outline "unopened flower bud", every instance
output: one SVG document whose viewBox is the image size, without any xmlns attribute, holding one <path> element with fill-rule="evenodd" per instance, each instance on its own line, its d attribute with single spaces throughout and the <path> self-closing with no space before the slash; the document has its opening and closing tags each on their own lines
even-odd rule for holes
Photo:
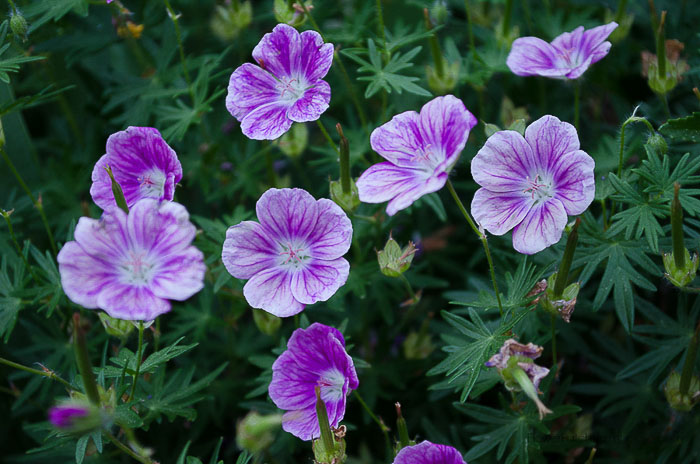
<svg viewBox="0 0 700 464">
<path fill-rule="evenodd" d="M 306 20 L 305 8 L 309 10 L 313 9 L 312 0 L 306 0 L 302 5 L 301 1 L 293 3 L 291 9 L 289 6 L 287 0 L 274 0 L 273 10 L 275 17 L 278 22 L 285 23 L 294 27 L 298 27 L 304 24 Z"/>
<path fill-rule="evenodd" d="M 239 447 L 252 453 L 257 453 L 262 451 L 269 447 L 275 440 L 276 432 L 281 428 L 282 418 L 282 414 L 262 415 L 254 411 L 249 413 L 238 423 L 236 431 L 236 442 Z"/>
<path fill-rule="evenodd" d="M 258 309 L 253 309 L 253 315 L 254 321 L 259 330 L 263 333 L 270 336 L 274 335 L 278 331 L 282 323 L 282 319 L 266 311 Z"/>
<path fill-rule="evenodd" d="M 665 139 L 661 134 L 655 132 L 647 138 L 646 144 L 655 150 L 655 152 L 662 156 L 666 154 L 668 150 L 668 145 Z"/>
<path fill-rule="evenodd" d="M 28 36 L 28 24 L 26 20 L 19 11 L 15 11 L 11 16 L 10 21 L 10 28 L 15 36 L 23 41 L 26 41 Z"/>
<path fill-rule="evenodd" d="M 134 326 L 131 321 L 122 320 L 110 317 L 107 313 L 99 312 L 98 315 L 101 322 L 104 327 L 106 332 L 110 335 L 115 336 L 122 338 L 126 338 L 129 334 L 134 328 Z"/>
<path fill-rule="evenodd" d="M 684 243 L 683 220 L 683 215 L 679 197 L 680 185 L 675 182 L 674 189 L 674 196 L 671 205 L 672 253 L 665 253 L 662 258 L 665 267 L 667 279 L 674 285 L 681 288 L 686 286 L 692 282 L 696 276 L 699 262 L 697 254 L 693 254 L 692 259 L 689 252 L 685 247 Z"/>
<path fill-rule="evenodd" d="M 359 197 L 359 193 L 354 180 L 350 179 L 350 193 L 344 193 L 342 188 L 341 181 L 330 181 L 330 185 L 329 187 L 331 200 L 340 206 L 345 212 L 350 214 L 356 210 L 361 203 Z"/>
<path fill-rule="evenodd" d="M 410 268 L 416 249 L 415 245 L 409 241 L 408 245 L 402 250 L 396 241 L 390 237 L 383 250 L 377 252 L 379 266 L 382 273 L 390 277 L 398 277 Z"/>
<path fill-rule="evenodd" d="M 680 389 L 681 379 L 681 375 L 675 371 L 670 374 L 664 387 L 664 392 L 667 400 L 670 406 L 677 411 L 686 412 L 691 410 L 700 400 L 700 379 L 696 376 L 691 377 L 687 394 L 681 393 Z"/>
<path fill-rule="evenodd" d="M 90 403 L 86 395 L 79 392 L 72 392 L 70 399 L 66 399 L 50 409 L 48 413 L 48 418 L 53 426 L 63 432 L 73 434 L 81 435 L 111 424 L 113 420 L 113 416 L 116 400 L 113 388 L 106 391 L 102 388 L 100 392 L 100 405 Z"/>
<path fill-rule="evenodd" d="M 434 25 L 439 25 L 444 24 L 447 20 L 450 14 L 446 0 L 435 0 L 435 1 L 430 9 L 430 18 Z"/>
<path fill-rule="evenodd" d="M 288 131 L 275 142 L 283 153 L 291 158 L 295 158 L 301 155 L 306 149 L 308 142 L 308 129 L 306 123 L 294 123 L 289 131 Z"/>
<path fill-rule="evenodd" d="M 243 30 L 249 25 L 252 19 L 252 6 L 250 1 L 235 2 L 224 5 L 217 5 L 210 21 L 210 26 L 214 35 L 224 42 L 230 41 L 238 37 Z"/>
<path fill-rule="evenodd" d="M 441 76 L 433 66 L 426 66 L 426 74 L 429 88 L 437 95 L 444 95 L 449 93 L 456 87 L 459 78 L 460 64 L 457 60 L 454 62 L 446 65 Z M 446 61 L 443 57 L 443 62 L 447 62 Z"/>
</svg>

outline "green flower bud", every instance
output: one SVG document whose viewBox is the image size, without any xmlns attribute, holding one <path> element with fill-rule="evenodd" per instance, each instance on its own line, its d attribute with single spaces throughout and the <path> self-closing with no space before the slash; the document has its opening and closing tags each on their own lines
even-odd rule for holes
<svg viewBox="0 0 700 464">
<path fill-rule="evenodd" d="M 110 335 L 122 338 L 126 338 L 129 334 L 134 328 L 134 326 L 131 321 L 127 321 L 110 317 L 109 315 L 103 312 L 99 312 L 98 315 L 101 322 L 106 332 Z"/>
<path fill-rule="evenodd" d="M 280 318 L 260 309 L 253 309 L 253 315 L 254 321 L 259 330 L 263 333 L 267 335 L 272 336 L 277 332 L 280 327 L 282 322 L 281 318 Z"/>
<path fill-rule="evenodd" d="M 308 142 L 308 129 L 306 123 L 294 123 L 289 131 L 288 131 L 275 142 L 283 153 L 291 158 L 295 158 L 301 155 L 306 149 Z"/>
<path fill-rule="evenodd" d="M 403 343 L 403 350 L 405 358 L 414 360 L 425 359 L 434 351 L 435 347 L 432 341 L 430 333 L 410 332 L 407 336 Z"/>
<path fill-rule="evenodd" d="M 308 0 L 302 4 L 298 2 L 294 2 L 290 8 L 287 0 L 274 0 L 273 10 L 275 17 L 278 22 L 285 23 L 294 27 L 298 27 L 304 24 L 307 18 L 303 7 L 305 7 L 310 10 L 313 8 L 312 1 Z"/>
<path fill-rule="evenodd" d="M 652 147 L 655 151 L 657 153 L 662 156 L 666 154 L 668 149 L 668 145 L 664 137 L 660 134 L 655 132 L 648 137 L 646 144 Z"/>
<path fill-rule="evenodd" d="M 350 193 L 344 193 L 343 191 L 341 181 L 330 181 L 330 194 L 331 200 L 337 204 L 347 213 L 352 213 L 358 208 L 361 203 L 359 197 L 359 192 L 353 179 L 350 179 Z"/>
<path fill-rule="evenodd" d="M 445 0 L 436 0 L 433 5 L 430 9 L 430 18 L 434 24 L 443 24 L 447 21 L 449 14 L 447 3 Z"/>
<path fill-rule="evenodd" d="M 315 386 L 317 400 L 316 403 L 316 410 L 321 436 L 312 442 L 312 447 L 316 463 L 321 464 L 339 464 L 345 462 L 346 456 L 345 452 L 346 446 L 344 439 L 346 427 L 342 426 L 332 431 L 329 423 L 327 410 L 324 402 L 320 396 L 320 388 Z"/>
<path fill-rule="evenodd" d="M 15 11 L 12 15 L 10 19 L 10 28 L 15 36 L 23 41 L 26 41 L 28 37 L 28 24 L 26 20 L 19 11 Z"/>
<path fill-rule="evenodd" d="M 415 245 L 411 242 L 402 250 L 396 241 L 390 237 L 383 250 L 377 252 L 379 266 L 382 273 L 390 277 L 398 277 L 410 268 L 416 249 Z"/>
<path fill-rule="evenodd" d="M 210 26 L 214 35 L 223 41 L 230 41 L 238 37 L 243 30 L 249 25 L 252 19 L 252 6 L 250 1 L 237 2 L 227 5 L 220 5 L 216 6 L 210 22 Z"/>
<path fill-rule="evenodd" d="M 662 258 L 665 270 L 666 271 L 665 276 L 673 285 L 681 288 L 686 286 L 692 282 L 695 278 L 697 273 L 699 263 L 697 254 L 693 254 L 692 259 L 688 250 L 684 249 L 684 267 L 678 267 L 674 258 L 674 253 L 664 253 Z"/>
<path fill-rule="evenodd" d="M 264 415 L 253 411 L 249 413 L 238 423 L 236 431 L 236 442 L 239 447 L 252 453 L 258 453 L 266 449 L 274 442 L 277 430 L 281 429 L 282 419 L 282 414 Z"/>
<path fill-rule="evenodd" d="M 456 61 L 447 65 L 442 76 L 431 66 L 426 66 L 426 74 L 429 88 L 435 93 L 439 95 L 444 95 L 450 92 L 454 89 L 458 82 L 460 67 L 460 63 Z"/>
<path fill-rule="evenodd" d="M 677 411 L 686 412 L 691 410 L 700 400 L 700 379 L 696 376 L 692 376 L 687 394 L 682 394 L 680 391 L 681 375 L 674 371 L 670 375 L 664 387 L 664 392 L 667 400 L 671 407 Z"/>
</svg>

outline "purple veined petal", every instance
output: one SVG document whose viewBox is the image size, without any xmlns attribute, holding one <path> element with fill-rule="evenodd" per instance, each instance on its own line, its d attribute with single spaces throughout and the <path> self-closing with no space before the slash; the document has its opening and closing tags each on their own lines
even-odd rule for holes
<svg viewBox="0 0 700 464">
<path fill-rule="evenodd" d="M 196 228 L 189 220 L 189 214 L 183 205 L 173 202 L 160 202 L 150 199 L 143 199 L 134 204 L 130 209 L 127 219 L 127 230 L 132 247 L 146 251 L 151 256 L 158 259 L 188 249 L 196 234 Z"/>
<path fill-rule="evenodd" d="M 584 26 L 580 26 L 570 32 L 565 32 L 561 34 L 552 41 L 551 45 L 556 51 L 558 56 L 566 63 L 569 68 L 574 67 L 582 60 L 583 56 L 580 45 L 584 34 Z"/>
<path fill-rule="evenodd" d="M 534 203 L 534 199 L 522 192 L 494 192 L 481 188 L 475 194 L 471 204 L 471 213 L 477 223 L 492 234 L 499 236 L 506 233 L 521 222 L 525 217 Z"/>
<path fill-rule="evenodd" d="M 184 301 L 200 291 L 204 286 L 204 279 L 206 271 L 203 253 L 192 245 L 178 254 L 162 259 L 158 266 L 158 271 L 149 286 L 156 297 L 179 301 Z"/>
<path fill-rule="evenodd" d="M 498 132 L 489 137 L 485 144 L 471 161 L 471 172 L 474 179 L 479 185 L 493 192 L 522 192 L 528 188 L 527 176 L 536 174 L 538 166 L 533 150 L 522 135 L 515 131 L 506 130 Z"/>
<path fill-rule="evenodd" d="M 372 149 L 388 161 L 398 166 L 407 167 L 418 167 L 427 166 L 425 148 L 428 144 L 423 138 L 420 128 L 420 115 L 414 111 L 408 111 L 394 116 L 390 121 L 373 130 L 370 139 Z"/>
<path fill-rule="evenodd" d="M 549 373 L 549 369 L 532 363 L 519 362 L 518 366 L 522 368 L 528 376 L 532 382 L 535 388 L 535 390 L 539 390 L 539 385 L 542 379 L 546 377 Z"/>
<path fill-rule="evenodd" d="M 331 89 L 328 83 L 322 80 L 318 80 L 314 85 L 310 87 L 304 92 L 303 96 L 296 101 L 289 109 L 287 113 L 288 118 L 295 122 L 303 122 L 314 121 L 320 118 L 321 114 L 328 108 L 331 96 Z"/>
<path fill-rule="evenodd" d="M 304 330 L 295 330 L 287 345 L 290 352 L 294 353 L 295 362 L 309 372 L 317 376 L 316 378 L 323 377 L 330 370 L 335 369 L 345 375 L 349 380 L 350 388 L 355 389 L 359 384 L 352 359 L 345 350 L 345 342 L 343 336 L 337 329 L 319 323 L 315 323 Z M 282 367 L 276 362 L 273 366 L 273 371 Z"/>
<path fill-rule="evenodd" d="M 353 232 L 351 221 L 342 209 L 333 201 L 326 199 L 318 199 L 317 206 L 318 217 L 314 228 L 307 239 L 311 245 L 309 251 L 312 258 L 327 260 L 331 260 L 342 257 L 349 249 L 351 245 Z"/>
<path fill-rule="evenodd" d="M 106 153 L 98 160 L 93 169 L 91 176 L 92 184 L 90 190 L 90 194 L 93 200 L 100 208 L 104 210 L 116 204 L 113 194 L 111 184 L 111 180 L 105 168 L 108 166 L 108 156 Z"/>
<path fill-rule="evenodd" d="M 297 314 L 303 310 L 305 305 L 296 300 L 293 296 L 291 288 L 292 275 L 284 269 L 272 268 L 260 272 L 253 276 L 245 285 L 243 290 L 244 296 L 249 304 L 254 308 L 262 309 L 278 317 L 288 317 Z"/>
<path fill-rule="evenodd" d="M 104 262 L 90 255 L 75 241 L 65 243 L 57 257 L 63 290 L 70 300 L 88 309 L 98 309 L 97 298 L 102 289 L 115 277 L 114 271 L 106 267 Z"/>
<path fill-rule="evenodd" d="M 287 411 L 282 418 L 282 429 L 303 440 L 308 441 L 312 440 L 320 436 L 320 429 L 316 415 L 315 407 L 310 407 L 305 409 Z"/>
<path fill-rule="evenodd" d="M 590 67 L 592 60 L 590 56 L 587 56 L 583 61 L 573 68 L 567 72 L 565 77 L 572 80 L 580 77 Z"/>
<path fill-rule="evenodd" d="M 307 264 L 293 273 L 291 284 L 292 293 L 295 299 L 301 303 L 306 304 L 311 304 L 321 301 L 325 301 L 335 294 L 338 289 L 347 281 L 350 267 L 348 261 L 343 258 L 338 258 L 333 260 L 323 260 L 313 259 Z"/>
<path fill-rule="evenodd" d="M 447 181 L 448 177 L 447 173 L 442 172 L 430 177 L 420 184 L 415 184 L 401 193 L 390 201 L 387 206 L 386 211 L 389 216 L 392 216 L 398 212 L 412 205 L 417 200 L 423 196 L 438 191 L 443 187 Z"/>
<path fill-rule="evenodd" d="M 516 251 L 525 254 L 534 254 L 558 242 L 567 223 L 567 214 L 561 202 L 555 198 L 552 198 L 533 207 L 521 223 L 514 228 L 513 237 L 513 245 Z"/>
<path fill-rule="evenodd" d="M 424 105 L 420 113 L 420 126 L 424 142 L 428 144 L 424 148 L 434 167 L 447 160 L 447 172 L 457 160 L 467 141 L 470 130 L 476 125 L 477 120 L 466 108 L 461 100 L 451 95 L 446 95 L 432 100 Z"/>
<path fill-rule="evenodd" d="M 574 126 L 566 122 L 561 121 L 556 116 L 546 115 L 531 123 L 526 129 L 525 134 L 525 139 L 531 147 L 536 159 L 536 163 L 539 168 L 537 173 L 541 174 L 546 173 L 551 173 L 559 158 L 563 155 L 569 152 L 579 150 L 580 146 L 577 132 Z M 533 171 L 524 171 L 528 172 L 532 175 Z"/>
<path fill-rule="evenodd" d="M 298 31 L 292 27 L 286 24 L 279 24 L 269 33 L 265 34 L 252 53 L 253 57 L 263 69 L 269 71 L 277 77 L 300 77 L 295 75 L 300 68 L 300 61 L 302 45 L 301 37 Z"/>
<path fill-rule="evenodd" d="M 314 388 L 318 378 L 318 374 L 300 366 L 295 359 L 293 352 L 288 350 L 278 357 L 274 364 L 272 375 L 272 380 L 269 385 L 268 390 L 271 399 L 278 408 L 286 410 L 292 410 L 303 409 L 314 406 L 316 401 L 315 392 Z"/>
<path fill-rule="evenodd" d="M 169 301 L 155 296 L 149 288 L 143 286 L 139 287 L 123 284 L 115 280 L 111 282 L 103 288 L 98 297 L 98 306 L 106 312 L 110 316 L 114 318 L 125 320 L 152 321 L 159 315 L 170 312 L 171 306 Z"/>
<path fill-rule="evenodd" d="M 428 175 L 426 171 L 416 169 L 397 166 L 389 162 L 383 162 L 374 165 L 369 168 L 361 175 L 356 184 L 358 189 L 360 201 L 367 203 L 382 203 L 391 199 L 397 196 L 416 185 L 425 181 Z"/>
<path fill-rule="evenodd" d="M 278 256 L 276 252 L 278 245 L 267 236 L 267 232 L 259 223 L 252 221 L 245 221 L 228 228 L 223 246 L 222 255 L 223 263 L 230 274 L 239 279 L 248 279 L 259 272 L 272 267 L 276 264 Z"/>
<path fill-rule="evenodd" d="M 424 441 L 419 444 L 402 448 L 394 459 L 393 464 L 466 464 L 461 454 L 453 447 L 445 445 L 435 444 L 428 441 Z"/>
<path fill-rule="evenodd" d="M 593 201 L 595 194 L 595 181 L 594 174 L 595 162 L 588 154 L 580 150 L 567 153 L 559 158 L 553 172 L 553 189 L 555 193 L 555 197 L 562 202 L 562 204 L 568 215 L 575 215 L 582 214 Z"/>
<path fill-rule="evenodd" d="M 514 41 L 506 63 L 513 73 L 520 76 L 530 76 L 539 75 L 549 77 L 562 77 L 568 72 L 568 68 L 562 68 L 558 57 L 557 50 L 550 44 L 536 37 L 522 37 Z"/>
<path fill-rule="evenodd" d="M 317 201 L 307 192 L 302 189 L 277 189 L 273 188 L 266 191 L 256 203 L 256 214 L 261 224 L 268 232 L 273 240 L 284 242 L 304 242 L 313 231 L 317 223 L 318 213 Z"/>
<path fill-rule="evenodd" d="M 258 107 L 249 112 L 241 121 L 241 130 L 246 137 L 256 140 L 275 140 L 288 131 L 292 124 L 292 120 L 288 118 L 287 113 L 289 106 L 288 102 L 275 101 Z"/>
<path fill-rule="evenodd" d="M 599 61 L 607 55 L 611 48 L 611 43 L 606 40 L 609 36 L 618 26 L 617 22 L 612 22 L 606 25 L 599 26 L 585 32 L 584 31 L 583 46 L 588 48 L 591 59 L 591 63 L 595 63 Z"/>
<path fill-rule="evenodd" d="M 96 260 L 108 265 L 120 259 L 123 255 L 123 251 L 129 247 L 129 239 L 126 225 L 127 215 L 120 208 L 112 207 L 103 213 L 102 219 L 98 220 L 85 217 L 80 218 L 74 232 L 75 239 L 85 253 L 90 255 Z"/>
<path fill-rule="evenodd" d="M 231 75 L 228 87 L 228 93 L 226 99 L 226 106 L 228 110 L 237 120 L 241 121 L 246 115 L 259 106 L 275 102 L 279 100 L 279 91 L 277 88 L 278 81 L 272 75 L 259 67 L 250 63 L 245 63 L 236 69 Z"/>
<path fill-rule="evenodd" d="M 322 38 L 318 32 L 309 30 L 301 33 L 301 47 L 299 69 L 298 68 L 299 75 L 304 77 L 307 82 L 315 82 L 319 79 L 322 79 L 328 72 L 332 64 L 334 49 L 333 43 L 324 43 Z"/>
</svg>

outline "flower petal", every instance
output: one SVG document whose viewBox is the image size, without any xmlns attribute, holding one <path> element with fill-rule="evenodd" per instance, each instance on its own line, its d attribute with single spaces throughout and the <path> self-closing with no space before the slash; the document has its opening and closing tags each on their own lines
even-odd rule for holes
<svg viewBox="0 0 700 464">
<path fill-rule="evenodd" d="M 561 201 L 568 215 L 577 215 L 583 213 L 593 201 L 595 194 L 595 181 L 594 174 L 595 162 L 588 154 L 580 150 L 567 153 L 559 158 L 554 168 L 553 177 L 553 188 L 557 199 Z"/>
<path fill-rule="evenodd" d="M 447 160 L 447 171 L 451 168 L 457 160 L 467 141 L 470 130 L 476 125 L 477 120 L 466 108 L 462 100 L 450 95 L 435 98 L 423 106 L 420 113 L 420 126 L 424 141 L 430 149 L 426 148 L 427 152 L 433 154 L 435 165 Z"/>
<path fill-rule="evenodd" d="M 435 444 L 428 441 L 423 441 L 416 445 L 403 447 L 394 458 L 393 464 L 466 464 L 462 456 L 457 449 L 446 445 Z"/>
<path fill-rule="evenodd" d="M 388 161 L 398 166 L 407 167 L 414 167 L 427 166 L 424 148 L 430 143 L 424 140 L 420 127 L 420 115 L 414 111 L 408 111 L 394 116 L 390 121 L 373 130 L 370 139 L 372 149 Z"/>
<path fill-rule="evenodd" d="M 309 30 L 301 33 L 301 48 L 298 72 L 308 82 L 313 83 L 322 78 L 327 74 L 332 64 L 334 49 L 333 43 L 324 43 L 322 38 L 318 32 Z"/>
<path fill-rule="evenodd" d="M 273 188 L 266 191 L 260 198 L 256 204 L 256 212 L 261 225 L 268 231 L 271 240 L 287 242 L 298 242 L 305 241 L 315 228 L 318 216 L 317 202 L 309 193 L 302 189 L 277 189 Z"/>
<path fill-rule="evenodd" d="M 275 101 L 258 107 L 249 112 L 241 121 L 241 130 L 246 137 L 256 140 L 275 140 L 288 131 L 292 124 L 292 120 L 287 117 L 287 112 L 289 108 L 289 104 L 285 102 L 279 102 Z"/>
<path fill-rule="evenodd" d="M 98 308 L 97 299 L 98 295 L 109 282 L 116 277 L 114 270 L 105 266 L 105 262 L 90 255 L 75 241 L 65 243 L 57 257 L 61 279 L 61 284 L 65 293 L 70 300 L 88 309 L 94 309 Z M 88 218 L 81 218 L 81 223 Z"/>
<path fill-rule="evenodd" d="M 245 285 L 243 290 L 244 296 L 249 304 L 254 308 L 262 309 L 278 317 L 286 317 L 294 315 L 300 312 L 304 309 L 305 305 L 296 300 L 292 295 L 291 286 L 292 275 L 283 269 L 272 268 L 260 272 L 253 276 Z"/>
<path fill-rule="evenodd" d="M 557 54 L 557 50 L 550 44 L 536 37 L 522 37 L 514 41 L 506 63 L 513 73 L 520 76 L 530 76 L 539 75 L 549 77 L 562 77 L 568 72 L 568 68 L 561 66 Z"/>
<path fill-rule="evenodd" d="M 485 144 L 471 161 L 471 172 L 474 179 L 479 185 L 493 192 L 521 192 L 528 188 L 527 177 L 535 175 L 538 167 L 532 148 L 518 132 L 507 130 L 497 132 L 487 139 Z"/>
<path fill-rule="evenodd" d="M 547 201 L 533 207 L 521 223 L 515 227 L 513 234 L 513 246 L 519 252 L 525 254 L 534 254 L 558 242 L 566 225 L 567 219 L 567 214 L 561 202 L 555 198 L 552 198 Z"/>
<path fill-rule="evenodd" d="M 438 191 L 447 183 L 448 174 L 443 172 L 430 177 L 420 184 L 415 184 L 397 196 L 388 203 L 386 210 L 387 214 L 391 216 L 404 209 L 410 206 L 417 200 L 423 196 Z"/>
<path fill-rule="evenodd" d="M 320 429 L 314 406 L 304 409 L 287 411 L 282 418 L 282 428 L 287 432 L 305 441 L 309 441 L 320 437 Z"/>
<path fill-rule="evenodd" d="M 353 230 L 351 221 L 342 209 L 337 204 L 330 200 L 326 199 L 319 199 L 317 202 L 318 217 L 314 228 L 307 240 L 310 245 L 310 257 L 325 260 L 330 260 L 338 258 L 342 256 L 349 250 L 352 239 Z"/>
<path fill-rule="evenodd" d="M 134 247 L 149 251 L 149 255 L 158 260 L 170 255 L 176 254 L 189 248 L 196 234 L 196 228 L 189 220 L 189 214 L 183 205 L 173 202 L 160 202 L 150 199 L 143 199 L 134 204 L 131 208 L 127 220 L 127 228 L 130 242 Z"/>
<path fill-rule="evenodd" d="M 279 97 L 279 92 L 277 89 L 277 82 L 274 77 L 270 73 L 251 63 L 245 63 L 236 69 L 232 74 L 229 81 L 228 92 L 226 99 L 226 106 L 228 110 L 234 117 L 240 121 L 250 112 L 259 106 L 278 101 Z"/>
<path fill-rule="evenodd" d="M 518 192 L 494 192 L 481 188 L 475 194 L 471 204 L 471 213 L 477 223 L 494 235 L 503 235 L 521 222 L 525 218 L 535 201 L 525 194 Z"/>
<path fill-rule="evenodd" d="M 322 80 L 318 80 L 313 86 L 307 89 L 301 98 L 296 101 L 288 111 L 287 115 L 290 120 L 297 122 L 304 122 L 317 120 L 326 109 L 328 108 L 331 96 L 331 90 L 329 84 Z"/>
<path fill-rule="evenodd" d="M 347 281 L 350 267 L 348 261 L 343 258 L 328 261 L 315 259 L 305 266 L 293 273 L 291 284 L 292 293 L 295 299 L 301 303 L 306 304 L 311 304 L 321 301 L 325 301 L 335 294 L 338 289 Z"/>
<path fill-rule="evenodd" d="M 525 138 L 530 146 L 532 147 L 538 168 L 538 174 L 552 174 L 554 169 L 557 164 L 559 159 L 565 154 L 579 149 L 580 145 L 577 132 L 574 126 L 566 122 L 561 121 L 557 117 L 549 115 L 545 115 L 528 126 L 525 132 Z M 530 171 L 529 175 L 532 176 L 534 172 Z"/>
<path fill-rule="evenodd" d="M 151 321 L 160 315 L 170 311 L 171 305 L 169 301 L 155 296 L 148 288 L 122 284 L 115 280 L 103 288 L 98 297 L 98 306 L 114 318 L 125 320 Z"/>
<path fill-rule="evenodd" d="M 274 266 L 278 256 L 275 252 L 279 246 L 267 236 L 267 232 L 259 223 L 252 221 L 245 221 L 231 227 L 227 230 L 222 252 L 222 259 L 226 268 L 231 275 L 239 279 L 248 279 L 263 270 Z"/>
<path fill-rule="evenodd" d="M 252 54 L 254 58 L 262 68 L 269 71 L 277 77 L 288 76 L 292 76 L 296 71 L 300 69 L 300 62 L 302 45 L 302 41 L 299 32 L 294 28 L 284 23 L 276 25 L 272 32 L 265 34 L 253 51 Z"/>
<path fill-rule="evenodd" d="M 104 212 L 100 221 L 85 217 L 80 218 L 74 232 L 75 239 L 83 250 L 93 258 L 103 263 L 108 267 L 123 255 L 123 250 L 128 249 L 129 243 L 128 233 L 126 225 L 127 215 L 120 208 L 112 207 Z"/>
<path fill-rule="evenodd" d="M 304 409 L 314 405 L 316 400 L 314 388 L 319 377 L 317 372 L 297 362 L 294 351 L 289 349 L 280 355 L 274 363 L 272 373 L 272 379 L 267 390 L 271 399 L 278 408 L 288 410 Z M 327 365 L 324 361 L 322 369 L 326 369 Z M 309 348 L 317 345 L 313 344 Z"/>
<path fill-rule="evenodd" d="M 193 246 L 188 246 L 186 250 L 167 257 L 163 257 L 158 266 L 158 271 L 151 282 L 150 287 L 154 295 L 160 298 L 183 301 L 198 293 L 204 286 L 204 279 L 206 271 L 203 252 Z"/>
<path fill-rule="evenodd" d="M 611 47 L 611 43 L 606 40 L 614 30 L 619 26 L 614 20 L 613 22 L 593 28 L 584 32 L 581 47 L 584 48 L 591 59 L 591 63 L 595 63 L 599 61 L 607 55 Z"/>
</svg>

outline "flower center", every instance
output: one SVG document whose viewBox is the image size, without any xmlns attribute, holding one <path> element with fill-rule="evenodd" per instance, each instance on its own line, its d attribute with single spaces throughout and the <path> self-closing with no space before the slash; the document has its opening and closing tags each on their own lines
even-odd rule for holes
<svg viewBox="0 0 700 464">
<path fill-rule="evenodd" d="M 310 256 L 306 251 L 304 246 L 293 244 L 289 242 L 285 244 L 280 242 L 281 251 L 278 253 L 282 260 L 280 264 L 284 266 L 296 268 L 303 266 L 305 262 Z"/>
<path fill-rule="evenodd" d="M 303 96 L 304 92 L 307 90 L 307 86 L 299 78 L 281 77 L 277 86 L 280 93 L 280 98 L 284 101 L 292 103 L 296 101 Z"/>
<path fill-rule="evenodd" d="M 573 49 L 565 48 L 559 48 L 558 51 L 558 57 L 564 61 L 568 67 L 573 68 L 579 66 L 580 62 L 580 54 L 577 50 Z"/>
<path fill-rule="evenodd" d="M 119 267 L 122 271 L 122 279 L 125 284 L 137 286 L 145 286 L 149 284 L 153 277 L 155 265 L 148 258 L 148 254 L 146 251 L 130 250 L 127 257 L 122 262 Z"/>
<path fill-rule="evenodd" d="M 164 193 L 164 186 L 166 178 L 164 173 L 156 168 L 151 171 L 143 174 L 137 178 L 139 185 L 140 193 L 144 196 L 150 198 L 161 198 Z"/>
<path fill-rule="evenodd" d="M 343 388 L 345 384 L 345 377 L 337 368 L 333 368 L 323 373 L 316 383 L 321 389 L 321 396 L 324 401 L 340 401 L 343 397 Z"/>
<path fill-rule="evenodd" d="M 542 203 L 548 199 L 553 197 L 551 182 L 546 182 L 538 173 L 533 180 L 527 175 L 526 182 L 528 188 L 524 189 L 522 193 L 529 193 L 536 204 Z"/>
</svg>

